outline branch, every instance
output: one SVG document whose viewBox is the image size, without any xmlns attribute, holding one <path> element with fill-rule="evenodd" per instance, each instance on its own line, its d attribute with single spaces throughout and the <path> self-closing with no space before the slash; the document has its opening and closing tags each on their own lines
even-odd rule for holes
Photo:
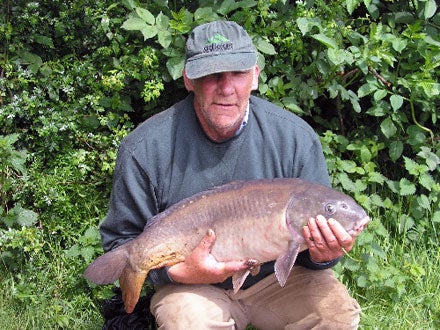
<svg viewBox="0 0 440 330">
<path fill-rule="evenodd" d="M 369 68 L 369 72 L 371 73 L 379 80 L 388 88 L 390 88 L 392 84 L 383 77 L 377 73 L 377 71 L 371 68 Z"/>
</svg>

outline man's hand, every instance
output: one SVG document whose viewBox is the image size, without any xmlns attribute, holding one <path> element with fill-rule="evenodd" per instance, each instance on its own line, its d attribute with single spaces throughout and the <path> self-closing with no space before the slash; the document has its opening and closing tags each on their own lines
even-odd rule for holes
<svg viewBox="0 0 440 330">
<path fill-rule="evenodd" d="M 191 254 L 186 257 L 185 261 L 172 266 L 168 270 L 169 275 L 171 276 L 172 280 L 178 283 L 193 284 L 209 284 L 222 282 L 237 272 L 249 269 L 254 265 L 252 261 L 248 260 L 240 261 L 218 262 L 211 253 L 211 250 L 215 241 L 215 234 L 213 230 L 208 230 L 207 234 L 201 241 L 199 245 L 195 248 Z"/>
<path fill-rule="evenodd" d="M 303 235 L 308 246 L 311 259 L 316 262 L 326 262 L 342 256 L 348 252 L 354 247 L 355 237 L 350 236 L 340 223 L 331 218 L 327 220 L 321 215 L 319 215 L 315 218 L 310 218 L 307 225 L 303 227 Z"/>
</svg>

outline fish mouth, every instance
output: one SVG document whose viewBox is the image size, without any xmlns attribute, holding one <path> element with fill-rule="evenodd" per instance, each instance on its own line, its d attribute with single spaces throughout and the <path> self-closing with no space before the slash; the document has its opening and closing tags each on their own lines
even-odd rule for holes
<svg viewBox="0 0 440 330">
<path fill-rule="evenodd" d="M 370 221 L 371 220 L 369 216 L 366 216 L 356 223 L 355 227 L 354 227 L 349 231 L 348 232 L 352 237 L 356 237 L 363 231 Z"/>
</svg>

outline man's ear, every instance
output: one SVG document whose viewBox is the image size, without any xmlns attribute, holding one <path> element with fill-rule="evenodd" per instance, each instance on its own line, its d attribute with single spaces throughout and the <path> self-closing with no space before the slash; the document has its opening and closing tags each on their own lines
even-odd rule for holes
<svg viewBox="0 0 440 330">
<path fill-rule="evenodd" d="M 187 77 L 185 69 L 183 69 L 182 73 L 184 81 L 185 87 L 186 88 L 188 92 L 190 92 L 194 91 L 194 89 L 191 79 L 190 79 Z"/>
<path fill-rule="evenodd" d="M 258 88 L 258 83 L 259 79 L 260 69 L 258 65 L 257 64 L 254 68 L 254 71 L 252 83 L 251 90 L 257 90 Z"/>
</svg>

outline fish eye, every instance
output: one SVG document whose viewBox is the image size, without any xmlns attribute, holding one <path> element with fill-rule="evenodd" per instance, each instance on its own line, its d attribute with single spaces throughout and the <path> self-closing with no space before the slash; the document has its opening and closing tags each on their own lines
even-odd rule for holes
<svg viewBox="0 0 440 330">
<path fill-rule="evenodd" d="M 326 204 L 324 208 L 326 212 L 330 215 L 334 214 L 336 212 L 336 208 L 334 204 L 329 203 L 327 204 Z"/>
</svg>

